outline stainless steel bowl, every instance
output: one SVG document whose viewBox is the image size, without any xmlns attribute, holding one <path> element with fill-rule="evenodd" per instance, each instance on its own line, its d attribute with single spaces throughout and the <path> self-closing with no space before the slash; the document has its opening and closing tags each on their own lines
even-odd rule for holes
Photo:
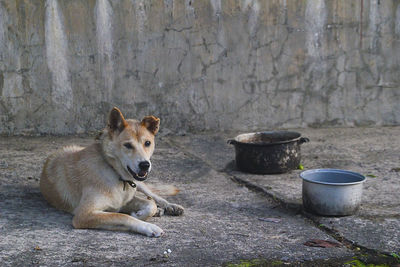
<svg viewBox="0 0 400 267">
<path fill-rule="evenodd" d="M 315 169 L 304 171 L 299 175 L 303 179 L 302 192 L 303 206 L 306 211 L 320 215 L 333 216 L 341 216 L 355 214 L 361 203 L 362 191 L 362 187 L 365 177 L 361 174 L 349 171 L 336 169 Z"/>
</svg>

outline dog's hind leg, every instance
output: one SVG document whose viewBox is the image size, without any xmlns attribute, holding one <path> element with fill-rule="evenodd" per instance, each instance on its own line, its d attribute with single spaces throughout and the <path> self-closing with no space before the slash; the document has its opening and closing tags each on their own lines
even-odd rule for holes
<svg viewBox="0 0 400 267">
<path fill-rule="evenodd" d="M 145 220 L 155 215 L 157 211 L 157 206 L 154 200 L 150 197 L 146 199 L 136 196 L 130 201 L 130 202 L 121 209 L 121 212 L 129 214 L 133 217 L 137 218 L 141 220 Z"/>
</svg>

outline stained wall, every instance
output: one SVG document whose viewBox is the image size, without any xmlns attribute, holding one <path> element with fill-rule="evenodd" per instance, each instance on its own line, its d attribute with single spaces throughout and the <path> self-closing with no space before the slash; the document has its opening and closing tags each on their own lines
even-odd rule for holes
<svg viewBox="0 0 400 267">
<path fill-rule="evenodd" d="M 66 134 L 93 131 L 104 126 L 107 112 L 114 106 L 118 106 L 129 118 L 153 114 L 161 118 L 163 127 L 171 131 L 226 130 L 231 129 L 243 131 L 261 129 L 332 126 L 398 125 L 400 121 L 400 6 L 397 0 L 331 0 L 278 1 L 248 0 L 124 0 L 120 1 L 102 0 L 0 0 L 0 134 Z"/>
</svg>

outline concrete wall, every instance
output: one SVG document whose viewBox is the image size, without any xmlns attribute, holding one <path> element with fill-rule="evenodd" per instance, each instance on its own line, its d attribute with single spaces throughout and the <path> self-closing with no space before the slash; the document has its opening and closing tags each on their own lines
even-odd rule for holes
<svg viewBox="0 0 400 267">
<path fill-rule="evenodd" d="M 226 129 L 247 130 L 280 127 L 294 127 L 338 125 L 394 125 L 400 123 L 400 6 L 397 0 L 332 0 L 276 1 L 194 0 L 73 0 L 0 0 L 0 134 L 79 133 L 104 127 L 107 112 L 114 106 L 119 106 L 128 117 L 140 117 L 151 113 L 161 118 L 163 127 L 175 132 L 183 130 Z"/>
</svg>

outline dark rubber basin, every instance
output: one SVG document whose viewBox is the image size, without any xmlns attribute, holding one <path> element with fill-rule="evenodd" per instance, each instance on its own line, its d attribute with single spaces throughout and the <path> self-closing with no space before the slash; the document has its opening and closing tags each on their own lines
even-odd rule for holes
<svg viewBox="0 0 400 267">
<path fill-rule="evenodd" d="M 309 141 L 309 139 L 301 137 L 301 134 L 297 132 L 287 131 L 268 131 L 264 132 L 248 133 L 239 135 L 232 139 L 228 140 L 228 143 L 234 145 L 236 156 L 236 164 L 239 170 L 250 173 L 265 174 L 284 173 L 297 168 L 299 166 L 301 158 L 300 149 L 301 144 Z"/>
</svg>

